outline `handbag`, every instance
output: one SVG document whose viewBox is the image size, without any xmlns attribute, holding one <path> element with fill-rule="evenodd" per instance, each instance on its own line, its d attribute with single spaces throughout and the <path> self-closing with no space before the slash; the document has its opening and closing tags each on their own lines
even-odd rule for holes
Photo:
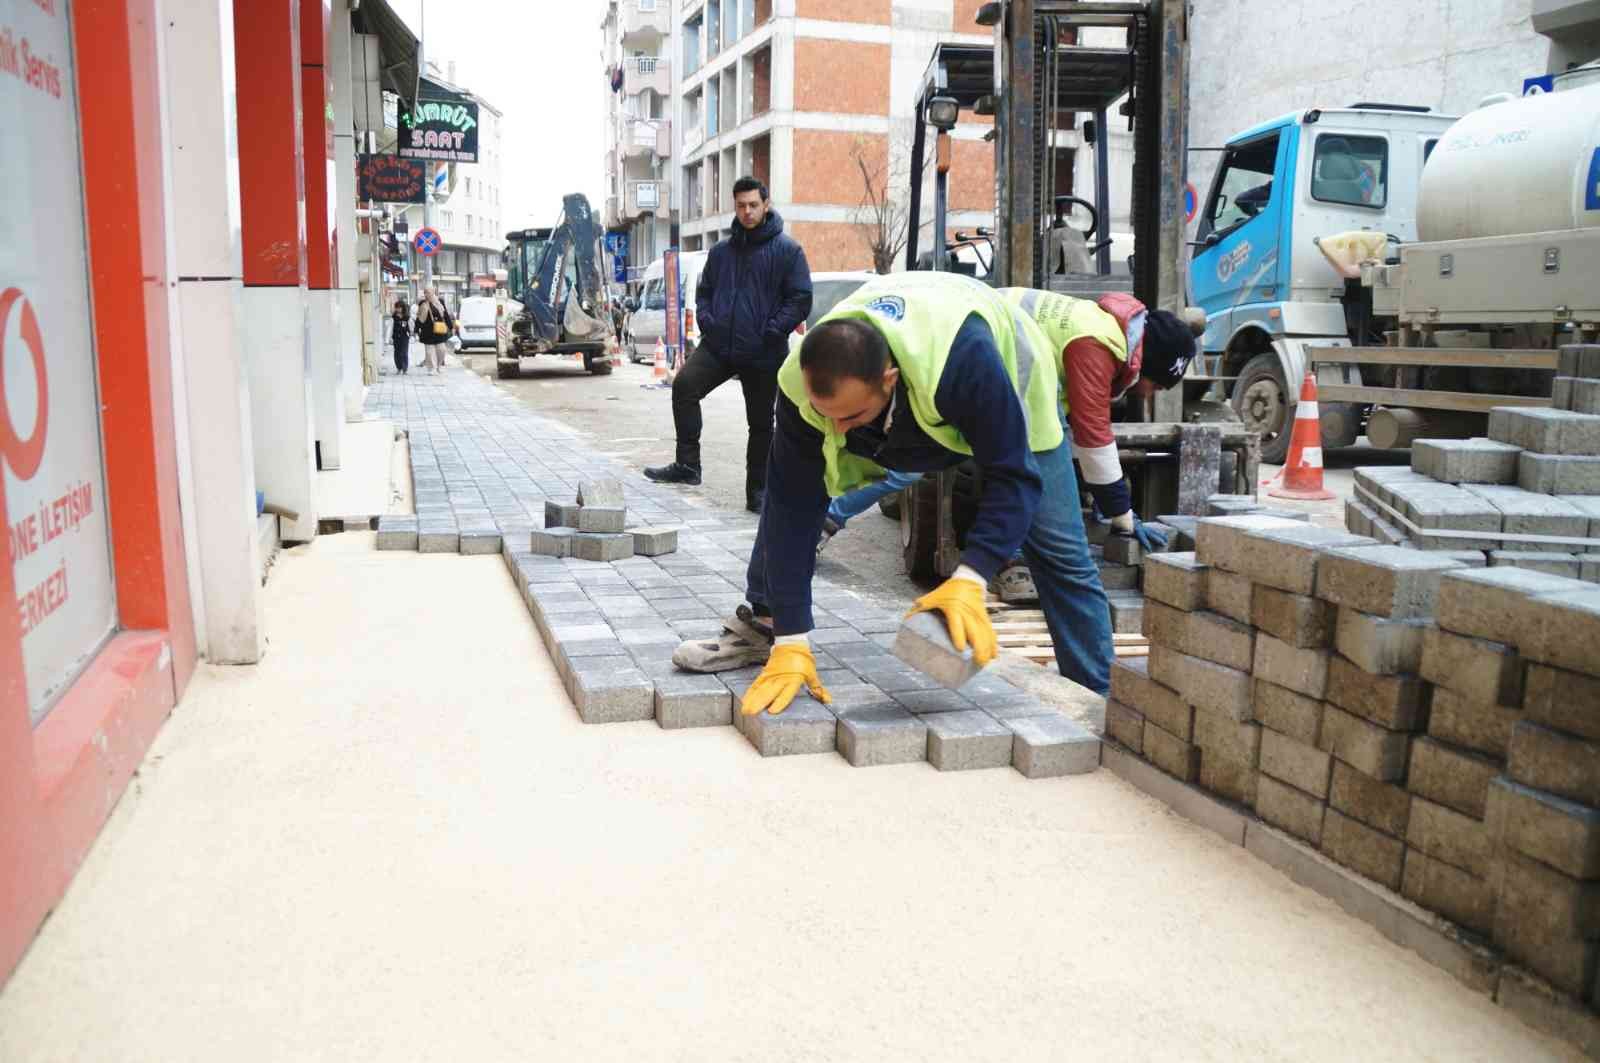
<svg viewBox="0 0 1600 1063">
<path fill-rule="evenodd" d="M 446 321 L 436 320 L 432 324 L 432 334 L 436 336 L 443 336 L 448 335 L 449 331 Z"/>
</svg>

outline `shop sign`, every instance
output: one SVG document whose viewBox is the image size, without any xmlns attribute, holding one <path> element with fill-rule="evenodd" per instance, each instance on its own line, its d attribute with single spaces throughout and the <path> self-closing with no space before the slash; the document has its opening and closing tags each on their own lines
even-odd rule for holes
<svg viewBox="0 0 1600 1063">
<path fill-rule="evenodd" d="M 364 201 L 419 204 L 424 202 L 427 189 L 426 162 L 385 154 L 362 154 L 358 163 L 358 199 Z"/>
<path fill-rule="evenodd" d="M 682 318 L 679 253 L 677 249 L 668 249 L 663 256 L 663 285 L 665 290 L 664 343 L 669 359 L 675 354 L 681 344 Z"/>
<path fill-rule="evenodd" d="M 404 158 L 466 163 L 478 163 L 478 141 L 479 107 L 476 102 L 424 79 L 414 109 L 400 117 L 398 154 Z"/>
<path fill-rule="evenodd" d="M 30 160 L 9 176 L 7 240 L 0 242 L 0 473 L 3 477 L 7 546 L 14 576 L 30 717 L 36 724 L 114 630 L 116 614 L 106 502 L 84 213 L 79 125 L 67 4 L 7 4 L 0 16 L 0 107 L 14 118 L 0 128 L 0 157 Z M 125 356 L 141 355 L 143 336 L 129 336 Z"/>
</svg>

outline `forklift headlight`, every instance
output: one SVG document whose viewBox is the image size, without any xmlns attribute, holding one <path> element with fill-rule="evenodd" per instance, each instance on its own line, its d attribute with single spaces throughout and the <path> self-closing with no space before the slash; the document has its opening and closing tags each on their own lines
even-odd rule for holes
<svg viewBox="0 0 1600 1063">
<path fill-rule="evenodd" d="M 940 96 L 932 98 L 928 103 L 926 111 L 927 121 L 938 129 L 948 131 L 955 127 L 959 114 L 959 103 L 953 98 Z"/>
</svg>

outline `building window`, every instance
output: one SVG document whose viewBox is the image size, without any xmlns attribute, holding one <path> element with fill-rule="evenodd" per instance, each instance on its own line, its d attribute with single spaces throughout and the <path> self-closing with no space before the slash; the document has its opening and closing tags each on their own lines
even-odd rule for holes
<svg viewBox="0 0 1600 1063">
<path fill-rule="evenodd" d="M 471 197 L 471 177 L 467 177 L 463 179 L 464 195 L 469 198 Z"/>
<path fill-rule="evenodd" d="M 684 25 L 683 30 L 684 58 L 684 72 L 686 76 L 694 73 L 701 66 L 701 57 L 700 38 L 703 20 L 698 17 Z"/>
<path fill-rule="evenodd" d="M 657 0 L 637 0 L 637 9 L 641 12 L 655 12 L 657 9 Z"/>
</svg>

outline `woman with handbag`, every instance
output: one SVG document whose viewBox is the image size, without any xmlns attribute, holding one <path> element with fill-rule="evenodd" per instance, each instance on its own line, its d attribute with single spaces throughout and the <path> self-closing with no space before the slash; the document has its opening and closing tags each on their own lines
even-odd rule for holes
<svg viewBox="0 0 1600 1063">
<path fill-rule="evenodd" d="M 409 341 L 411 334 L 410 314 L 404 299 L 397 299 L 392 312 L 391 333 L 395 365 L 399 374 L 404 375 L 408 372 L 409 358 Z"/>
<path fill-rule="evenodd" d="M 457 328 L 455 320 L 439 295 L 436 287 L 428 287 L 418 305 L 416 317 L 416 335 L 426 350 L 425 363 L 434 375 L 442 372 L 448 341 Z"/>
</svg>

